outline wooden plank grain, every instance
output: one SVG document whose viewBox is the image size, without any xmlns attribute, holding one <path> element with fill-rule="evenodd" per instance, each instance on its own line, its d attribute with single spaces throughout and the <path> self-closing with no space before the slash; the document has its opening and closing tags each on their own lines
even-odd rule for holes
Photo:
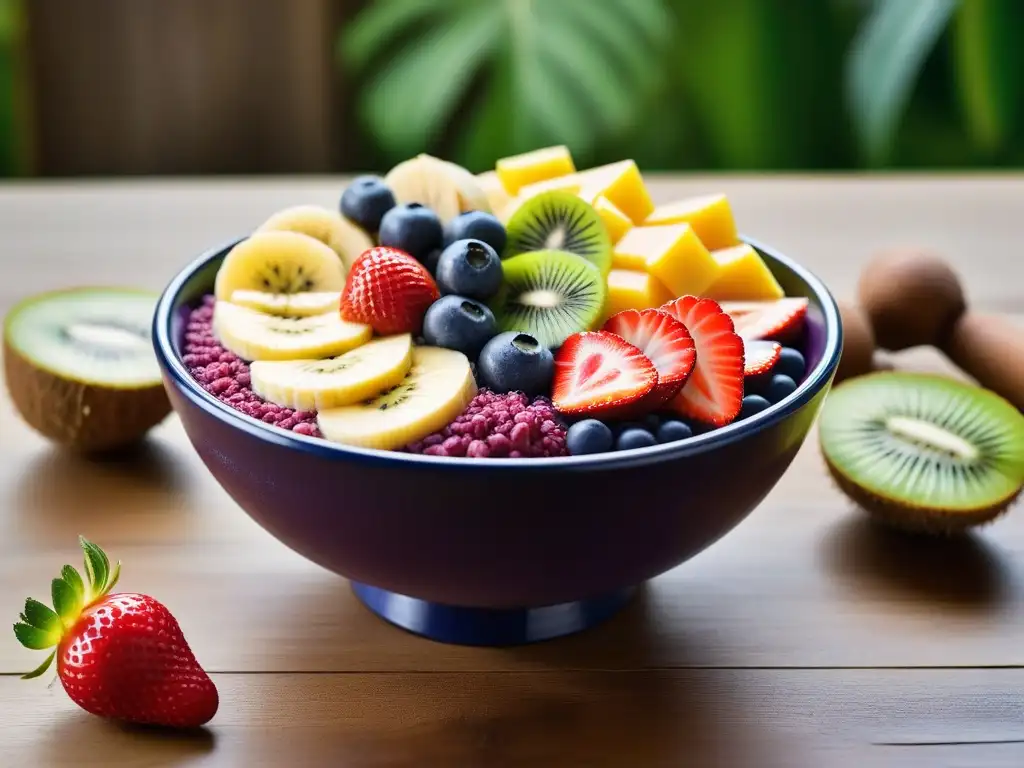
<svg viewBox="0 0 1024 768">
<path fill-rule="evenodd" d="M 56 768 L 115 768 L 143 765 L 267 767 L 289 765 L 503 767 L 512 766 L 663 767 L 712 768 L 750 766 L 761 768 L 935 768 L 939 766 L 1008 767 L 1024 761 L 1024 671 L 827 671 L 699 670 L 632 673 L 551 670 L 528 674 L 217 675 L 222 708 L 204 732 L 190 739 L 110 725 L 76 709 L 58 685 L 46 690 L 45 682 L 0 678 L 0 698 L 12 705 L 3 725 L 4 765 Z"/>
</svg>

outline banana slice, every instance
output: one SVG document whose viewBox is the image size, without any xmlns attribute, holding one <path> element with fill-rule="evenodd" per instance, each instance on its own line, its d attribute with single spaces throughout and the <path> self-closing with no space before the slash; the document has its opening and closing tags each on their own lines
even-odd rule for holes
<svg viewBox="0 0 1024 768">
<path fill-rule="evenodd" d="M 290 294 L 272 293 L 250 290 L 235 290 L 229 298 L 231 303 L 271 315 L 301 317 L 316 315 L 339 310 L 341 292 L 307 292 Z"/>
<path fill-rule="evenodd" d="M 304 317 L 282 317 L 263 313 L 225 301 L 217 301 L 214 308 L 213 326 L 214 334 L 225 348 L 247 361 L 270 360 L 302 360 L 337 356 L 368 342 L 373 334 L 370 326 L 342 320 L 338 311 Z"/>
<path fill-rule="evenodd" d="M 341 407 L 363 401 L 401 383 L 411 368 L 413 347 L 411 334 L 403 334 L 373 340 L 340 356 L 316 360 L 272 361 L 256 361 L 250 365 L 251 384 L 253 391 L 264 399 L 282 406 L 301 411 L 315 411 Z"/>
<path fill-rule="evenodd" d="M 346 272 L 356 258 L 373 246 L 373 242 L 365 231 L 333 210 L 318 205 L 298 205 L 281 210 L 274 214 L 261 225 L 257 231 L 289 231 L 307 235 L 320 241 L 335 251 L 342 260 Z"/>
<path fill-rule="evenodd" d="M 318 426 L 324 437 L 337 443 L 387 450 L 398 449 L 441 429 L 462 412 L 476 394 L 477 388 L 467 357 L 458 351 L 435 347 L 414 347 L 412 368 L 400 384 L 370 400 L 341 408 L 319 411 Z"/>
<path fill-rule="evenodd" d="M 285 231 L 256 232 L 235 246 L 224 259 L 217 273 L 215 284 L 215 295 L 218 300 L 229 300 L 236 290 L 249 290 L 285 294 L 308 292 L 342 292 L 345 282 L 344 267 L 333 250 L 311 236 Z"/>
<path fill-rule="evenodd" d="M 399 203 L 418 202 L 432 209 L 444 223 L 468 210 L 481 210 L 489 213 L 491 209 L 486 195 L 475 176 L 462 167 L 427 154 L 420 154 L 393 167 L 385 177 L 385 182 L 392 191 Z"/>
</svg>

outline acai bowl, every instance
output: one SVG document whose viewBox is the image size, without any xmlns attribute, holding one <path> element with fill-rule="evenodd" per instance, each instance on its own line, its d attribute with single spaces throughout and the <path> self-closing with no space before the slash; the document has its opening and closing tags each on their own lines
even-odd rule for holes
<svg viewBox="0 0 1024 768">
<path fill-rule="evenodd" d="M 735 528 L 775 486 L 802 444 L 832 383 L 843 341 L 835 300 L 817 276 L 774 250 L 738 234 L 728 198 L 717 194 L 655 207 L 632 160 L 577 172 L 564 148 L 550 148 L 499 162 L 494 172 L 478 175 L 423 154 L 380 176 L 357 177 L 345 190 L 337 210 L 302 204 L 273 214 L 249 234 L 211 249 L 177 274 L 160 297 L 154 321 L 155 346 L 169 398 L 200 458 L 227 492 L 261 527 L 303 556 L 351 581 L 356 595 L 377 615 L 413 633 L 444 642 L 501 646 L 549 639 L 590 628 L 624 606 L 639 585 L 681 564 Z"/>
</svg>

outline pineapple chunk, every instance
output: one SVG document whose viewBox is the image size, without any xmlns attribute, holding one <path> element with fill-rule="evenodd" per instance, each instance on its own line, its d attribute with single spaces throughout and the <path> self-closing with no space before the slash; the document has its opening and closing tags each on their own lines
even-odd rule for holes
<svg viewBox="0 0 1024 768">
<path fill-rule="evenodd" d="M 591 168 L 575 175 L 581 186 L 578 194 L 591 202 L 602 196 L 615 205 L 636 224 L 642 223 L 654 211 L 654 206 L 635 161 L 625 160 L 606 165 Z"/>
<path fill-rule="evenodd" d="M 677 223 L 689 223 L 706 248 L 712 251 L 727 248 L 739 244 L 737 229 L 730 204 L 725 193 L 706 196 L 689 198 L 660 206 L 648 215 L 644 223 L 648 225 L 661 225 Z"/>
<path fill-rule="evenodd" d="M 612 268 L 607 277 L 607 292 L 603 321 L 624 309 L 635 309 L 640 310 L 659 307 L 674 298 L 659 281 L 647 273 L 641 271 Z"/>
<path fill-rule="evenodd" d="M 538 182 L 571 174 L 576 171 L 569 149 L 563 145 L 544 148 L 498 160 L 496 164 L 496 173 L 509 195 L 517 195 L 523 187 Z"/>
<path fill-rule="evenodd" d="M 782 299 L 785 293 L 757 251 L 747 243 L 715 251 L 711 254 L 721 269 L 720 275 L 705 293 L 707 297 L 723 301 L 753 301 Z"/>
<path fill-rule="evenodd" d="M 628 231 L 616 245 L 613 252 L 613 266 L 641 264 L 638 268 L 646 271 L 660 282 L 676 297 L 687 295 L 701 296 L 710 285 L 717 280 L 722 269 L 688 223 L 660 226 L 638 226 Z"/>
<path fill-rule="evenodd" d="M 509 203 L 511 197 L 503 185 L 500 179 L 495 171 L 489 171 L 476 175 L 476 180 L 487 199 L 492 212 L 500 218 L 504 209 Z"/>
<path fill-rule="evenodd" d="M 499 218 L 506 224 L 512 215 L 527 199 L 542 192 L 553 191 L 564 191 L 570 194 L 580 194 L 581 184 L 577 174 L 573 173 L 567 175 L 541 181 L 522 187 L 516 195 L 511 198 L 504 208 Z M 593 202 L 589 199 L 585 198 L 589 202 Z"/>
<path fill-rule="evenodd" d="M 618 242 L 625 233 L 634 226 L 631 219 L 605 197 L 599 196 L 593 202 L 594 207 L 601 217 L 613 245 Z"/>
</svg>

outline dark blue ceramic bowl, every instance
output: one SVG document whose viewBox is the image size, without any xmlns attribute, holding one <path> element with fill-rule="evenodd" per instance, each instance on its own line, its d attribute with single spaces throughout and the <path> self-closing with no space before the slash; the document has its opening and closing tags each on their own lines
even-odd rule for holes
<svg viewBox="0 0 1024 768">
<path fill-rule="evenodd" d="M 373 611 L 408 630 L 446 642 L 498 645 L 545 639 L 574 632 L 596 623 L 622 606 L 637 586 L 681 564 L 725 535 L 750 513 L 777 483 L 803 442 L 830 387 L 841 351 L 842 331 L 835 300 L 817 277 L 787 258 L 748 240 L 760 251 L 788 295 L 810 298 L 804 347 L 808 373 L 793 395 L 749 419 L 681 442 L 609 454 L 529 460 L 431 457 L 341 446 L 283 431 L 248 418 L 216 400 L 194 381 L 180 358 L 187 313 L 212 287 L 221 260 L 234 243 L 210 251 L 179 273 L 164 291 L 155 316 L 154 339 L 169 396 L 194 447 L 218 482 L 252 518 L 291 549 L 352 581 L 356 593 Z"/>
</svg>

